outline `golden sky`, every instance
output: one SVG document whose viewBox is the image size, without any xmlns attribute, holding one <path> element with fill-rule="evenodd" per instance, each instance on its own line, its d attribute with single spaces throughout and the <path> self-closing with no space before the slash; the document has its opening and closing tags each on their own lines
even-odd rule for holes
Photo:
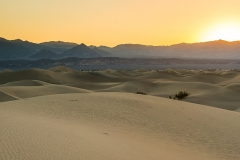
<svg viewBox="0 0 240 160">
<path fill-rule="evenodd" d="M 219 39 L 223 39 L 231 41 L 240 40 L 240 0 L 0 0 L 0 36 L 9 39 L 14 39 L 18 38 L 35 42 L 40 42 L 54 40 L 59 40 L 80 43 L 84 43 L 88 45 L 101 45 L 114 46 L 118 44 L 128 43 L 152 45 L 167 45 L 185 42 L 190 43 L 202 41 L 207 41 Z"/>
</svg>

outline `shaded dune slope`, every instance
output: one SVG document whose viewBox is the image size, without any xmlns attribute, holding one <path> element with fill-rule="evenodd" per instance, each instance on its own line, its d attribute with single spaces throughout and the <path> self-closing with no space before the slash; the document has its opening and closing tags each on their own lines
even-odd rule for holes
<svg viewBox="0 0 240 160">
<path fill-rule="evenodd" d="M 18 99 L 14 97 L 5 93 L 0 91 L 0 102 L 10 101 L 14 100 Z"/>
<path fill-rule="evenodd" d="M 0 91 L 5 94 L 20 98 L 27 98 L 39 96 L 49 95 L 58 94 L 75 93 L 88 93 L 92 91 L 68 86 L 56 85 L 48 85 L 46 86 L 23 86 L 5 87 L 0 87 Z"/>
<path fill-rule="evenodd" d="M 16 81 L 7 83 L 1 86 L 41 86 L 44 84 L 42 83 L 48 84 L 46 82 L 39 83 L 38 81 L 32 80 L 23 80 L 19 81 Z"/>
</svg>

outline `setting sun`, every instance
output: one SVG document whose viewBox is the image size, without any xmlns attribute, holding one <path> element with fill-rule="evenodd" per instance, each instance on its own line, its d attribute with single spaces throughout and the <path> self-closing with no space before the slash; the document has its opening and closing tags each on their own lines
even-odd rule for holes
<svg viewBox="0 0 240 160">
<path fill-rule="evenodd" d="M 220 39 L 228 41 L 235 41 L 240 39 L 240 25 L 236 23 L 226 23 L 222 24 L 219 24 L 214 26 L 209 29 L 204 33 L 203 34 L 201 41 L 211 41 Z"/>
</svg>

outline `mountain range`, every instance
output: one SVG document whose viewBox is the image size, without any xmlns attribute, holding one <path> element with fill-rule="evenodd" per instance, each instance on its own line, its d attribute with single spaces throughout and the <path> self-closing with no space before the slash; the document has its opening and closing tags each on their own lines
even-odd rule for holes
<svg viewBox="0 0 240 160">
<path fill-rule="evenodd" d="M 49 50 L 44 49 L 36 53 L 29 57 L 31 59 L 56 59 L 61 56 L 59 56 L 59 55 L 54 52 Z"/>
<path fill-rule="evenodd" d="M 77 43 L 68 42 L 56 41 L 52 41 L 48 42 L 44 42 L 39 44 L 41 45 L 49 48 L 49 50 L 54 51 L 54 52 L 59 54 L 64 52 L 78 45 Z"/>
<path fill-rule="evenodd" d="M 135 44 L 122 44 L 112 48 L 104 46 L 97 47 L 100 49 L 109 52 L 114 53 L 115 56 L 130 58 L 131 57 L 140 57 L 145 58 L 154 57 L 177 58 L 192 58 L 223 59 L 240 59 L 240 41 L 228 42 L 229 41 L 220 40 L 216 40 L 218 41 L 203 42 L 187 44 L 189 43 L 183 43 L 167 46 L 151 46 Z"/>
<path fill-rule="evenodd" d="M 0 60 L 30 59 L 60 59 L 70 57 L 86 58 L 109 57 L 132 58 L 196 58 L 219 59 L 240 59 L 240 41 L 228 42 L 229 41 L 220 40 L 207 42 L 193 43 L 189 44 L 187 43 L 183 43 L 167 46 L 154 46 L 135 44 L 121 44 L 114 47 L 100 46 L 87 46 L 83 43 L 79 45 L 79 44 L 70 42 L 54 41 L 39 43 L 35 43 L 19 39 L 13 40 L 8 40 L 0 37 Z"/>
<path fill-rule="evenodd" d="M 86 58 L 92 58 L 101 57 L 101 55 L 97 53 L 97 52 L 92 49 L 88 47 L 84 44 L 83 43 L 81 44 L 76 46 L 62 53 L 61 55 L 66 58 L 67 57 L 71 57 Z"/>
<path fill-rule="evenodd" d="M 15 40 L 7 40 L 3 38 L 0 38 L 0 60 L 7 60 L 28 59 L 59 59 L 71 57 L 83 58 L 87 58 L 108 57 L 113 57 L 113 54 L 107 52 L 97 48 L 92 49 L 84 44 L 83 43 L 79 45 L 75 43 L 63 42 L 59 41 L 53 42 L 55 41 L 41 43 L 39 44 L 26 41 L 23 41 L 19 39 Z"/>
</svg>

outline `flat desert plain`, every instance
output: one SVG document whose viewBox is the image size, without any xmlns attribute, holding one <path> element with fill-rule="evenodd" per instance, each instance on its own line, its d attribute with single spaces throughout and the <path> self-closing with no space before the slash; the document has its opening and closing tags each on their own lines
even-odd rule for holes
<svg viewBox="0 0 240 160">
<path fill-rule="evenodd" d="M 240 159 L 240 71 L 236 70 L 175 70 L 169 69 L 161 71 L 151 70 L 116 71 L 112 70 L 80 72 L 61 66 L 57 66 L 48 70 L 36 69 L 17 71 L 4 70 L 0 72 L 0 160 L 15 159 L 59 159 L 66 160 L 79 159 L 144 160 L 157 160 L 161 159 L 172 160 L 236 160 Z M 183 100 L 175 100 L 167 98 L 179 92 L 185 91 L 191 94 Z M 136 94 L 143 91 L 147 95 Z"/>
</svg>

